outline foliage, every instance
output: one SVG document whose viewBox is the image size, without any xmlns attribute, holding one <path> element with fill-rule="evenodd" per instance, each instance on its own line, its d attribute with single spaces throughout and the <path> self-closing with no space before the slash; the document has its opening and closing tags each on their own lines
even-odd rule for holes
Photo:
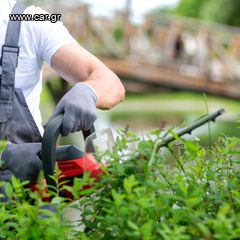
<svg viewBox="0 0 240 240">
<path fill-rule="evenodd" d="M 117 43 L 121 43 L 123 41 L 124 37 L 123 25 L 122 27 L 121 24 L 116 24 L 113 28 L 112 30 L 114 39 L 115 39 Z"/>
<path fill-rule="evenodd" d="M 61 216 L 62 214 L 62 210 L 64 207 L 64 203 L 59 203 L 59 206 L 54 205 L 55 198 L 54 197 L 51 204 L 42 201 L 39 196 L 36 192 L 31 192 L 30 189 L 24 187 L 28 183 L 20 183 L 19 180 L 13 177 L 11 184 L 9 183 L 4 183 L 4 187 L 6 194 L 9 199 L 7 202 L 0 202 L 0 206 L 1 210 L 0 215 L 0 239 L 27 239 L 31 240 L 38 239 L 64 239 L 68 228 L 67 224 L 62 222 Z M 56 212 L 52 211 L 53 205 L 57 210 Z"/>
<path fill-rule="evenodd" d="M 240 17 L 239 13 L 240 3 L 238 0 L 211 0 L 209 3 L 204 6 L 203 7 L 201 13 L 201 18 L 204 19 L 217 22 L 231 25 L 240 26 Z"/>
<path fill-rule="evenodd" d="M 222 138 L 210 149 L 205 149 L 199 146 L 197 142 L 177 139 L 181 142 L 179 151 L 174 151 L 174 146 L 170 146 L 168 155 L 155 151 L 157 142 L 162 138 L 159 131 L 152 132 L 149 136 L 142 139 L 127 131 L 122 131 L 119 135 L 115 145 L 114 151 L 98 155 L 98 159 L 109 159 L 108 163 L 103 168 L 105 174 L 96 182 L 87 173 L 81 178 L 75 178 L 73 187 L 57 186 L 69 190 L 77 201 L 80 197 L 79 204 L 72 206 L 82 210 L 81 231 L 73 228 L 62 219 L 62 211 L 68 204 L 65 199 L 56 195 L 50 203 L 43 202 L 37 194 L 23 187 L 14 177 L 11 184 L 5 184 L 10 201 L 0 204 L 1 211 L 0 224 L 0 239 L 118 239 L 142 239 L 146 240 L 157 239 L 239 239 L 240 233 L 240 186 L 239 169 L 240 144 L 238 138 Z M 42 205 L 55 205 L 58 211 L 55 213 L 42 209 Z M 82 187 L 87 185 L 91 188 Z"/>
<path fill-rule="evenodd" d="M 189 141 L 183 141 L 185 150 L 179 160 L 167 162 L 164 157 L 155 155 L 153 165 L 149 166 L 149 160 L 152 156 L 155 142 L 153 138 L 138 141 L 137 150 L 127 151 L 136 137 L 128 134 L 128 139 L 124 138 L 118 140 L 116 147 L 117 155 L 111 155 L 115 160 L 109 163 L 109 172 L 97 186 L 93 194 L 89 194 L 89 200 L 85 199 L 87 208 L 83 215 L 83 222 L 86 226 L 85 236 L 91 239 L 237 239 L 240 232 L 239 216 L 240 218 L 239 192 L 240 180 L 238 176 L 239 162 L 236 157 L 239 153 L 239 139 L 221 139 L 214 148 L 208 151 Z M 120 163 L 123 158 L 129 160 Z"/>
<path fill-rule="evenodd" d="M 196 1 L 192 0 L 181 0 L 176 9 L 176 13 L 179 15 L 191 17 L 196 18 L 200 18 L 201 16 L 201 11 L 205 4 L 209 2 L 208 0 L 200 0 Z"/>
<path fill-rule="evenodd" d="M 202 19 L 231 25 L 240 26 L 240 17 L 239 13 L 240 1 L 236 0 L 201 0 L 197 1 L 193 0 L 181 0 L 177 7 L 176 6 L 175 13 L 178 15 L 185 16 Z"/>
</svg>

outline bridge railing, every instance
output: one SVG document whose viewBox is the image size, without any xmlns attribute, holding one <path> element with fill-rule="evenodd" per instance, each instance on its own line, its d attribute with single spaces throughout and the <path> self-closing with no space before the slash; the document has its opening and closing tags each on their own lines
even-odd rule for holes
<svg viewBox="0 0 240 240">
<path fill-rule="evenodd" d="M 159 50 L 163 56 L 160 59 L 162 64 L 167 63 L 175 63 L 177 68 L 181 71 L 190 74 L 202 75 L 209 79 L 212 79 L 217 81 L 234 80 L 238 80 L 240 76 L 239 60 L 240 54 L 240 28 L 206 22 L 196 20 L 188 18 L 176 17 L 165 15 L 160 15 L 156 16 L 149 16 L 145 22 L 145 27 L 149 33 L 151 31 L 153 42 L 152 47 Z"/>
<path fill-rule="evenodd" d="M 236 81 L 240 80 L 240 66 L 239 62 L 240 56 L 240 28 L 223 25 L 204 22 L 186 18 L 169 16 L 164 14 L 156 16 L 147 15 L 143 23 L 138 25 L 131 22 L 125 12 L 117 11 L 112 18 L 100 17 L 96 17 L 90 14 L 89 5 L 81 4 L 63 12 L 63 20 L 72 34 L 87 48 L 94 53 L 103 56 L 126 59 L 155 66 L 159 66 L 172 69 L 182 75 L 189 75 L 197 78 L 199 77 L 221 82 L 222 81 Z"/>
</svg>

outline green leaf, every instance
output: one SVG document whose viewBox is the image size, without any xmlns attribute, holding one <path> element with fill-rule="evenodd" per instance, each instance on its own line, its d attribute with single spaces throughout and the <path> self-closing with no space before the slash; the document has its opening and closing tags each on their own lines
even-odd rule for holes
<svg viewBox="0 0 240 240">
<path fill-rule="evenodd" d="M 143 237 L 143 240 L 151 240 L 152 238 L 152 236 L 153 222 L 154 221 L 150 220 L 149 221 L 142 225 L 140 229 L 140 231 Z"/>
<path fill-rule="evenodd" d="M 133 187 L 137 186 L 138 185 L 138 181 L 136 180 L 134 175 L 129 176 L 131 177 L 125 178 L 123 183 L 125 191 L 129 194 L 132 192 Z"/>
</svg>

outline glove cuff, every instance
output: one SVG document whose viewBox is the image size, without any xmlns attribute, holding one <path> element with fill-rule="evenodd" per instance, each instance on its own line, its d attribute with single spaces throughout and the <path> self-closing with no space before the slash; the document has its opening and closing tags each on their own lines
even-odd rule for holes
<svg viewBox="0 0 240 240">
<path fill-rule="evenodd" d="M 94 101 L 95 104 L 95 106 L 98 99 L 98 96 L 95 90 L 90 86 L 86 83 L 78 83 L 75 85 L 78 85 L 80 87 L 81 91 L 84 91 L 90 95 Z"/>
</svg>

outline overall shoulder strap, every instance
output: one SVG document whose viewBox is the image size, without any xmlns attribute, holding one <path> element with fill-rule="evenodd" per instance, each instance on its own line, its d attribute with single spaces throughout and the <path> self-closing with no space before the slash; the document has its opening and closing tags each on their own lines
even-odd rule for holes
<svg viewBox="0 0 240 240">
<path fill-rule="evenodd" d="M 0 102 L 2 103 L 11 101 L 13 97 L 13 94 L 15 82 L 15 71 L 17 67 L 18 62 L 19 48 L 18 44 L 19 40 L 21 21 L 13 21 L 9 20 L 6 33 L 5 42 L 3 46 L 2 47 L 2 73 L 0 89 Z M 11 14 L 22 14 L 26 8 L 27 7 L 17 2 L 14 6 L 12 10 Z"/>
<path fill-rule="evenodd" d="M 18 44 L 20 32 L 21 21 L 13 21 L 9 20 L 7 28 L 5 40 L 5 44 L 3 44 L 7 46 L 18 47 Z M 21 4 L 22 3 L 17 2 L 14 6 L 12 10 L 11 14 L 22 14 L 26 8 L 27 7 Z"/>
</svg>

